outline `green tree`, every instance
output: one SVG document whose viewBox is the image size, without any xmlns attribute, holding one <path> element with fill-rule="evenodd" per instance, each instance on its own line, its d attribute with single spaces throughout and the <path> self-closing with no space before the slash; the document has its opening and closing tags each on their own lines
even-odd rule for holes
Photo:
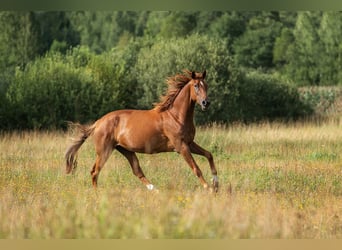
<svg viewBox="0 0 342 250">
<path fill-rule="evenodd" d="M 194 12 L 174 11 L 175 12 L 170 12 L 168 16 L 162 21 L 159 35 L 164 38 L 178 37 L 182 37 L 186 36 L 190 34 L 196 26 L 196 16 Z"/>
<path fill-rule="evenodd" d="M 147 18 L 146 20 L 146 24 L 144 32 L 144 35 L 148 37 L 155 37 L 160 33 L 161 29 L 161 24 L 166 17 L 168 16 L 169 12 L 167 11 L 153 11 L 149 13 Z"/>
<path fill-rule="evenodd" d="M 210 34 L 226 40 L 230 50 L 231 52 L 231 46 L 237 38 L 241 36 L 245 31 L 246 29 L 246 25 L 248 17 L 247 13 L 243 13 L 235 11 L 231 11 L 227 12 L 224 12 L 209 24 L 208 30 Z"/>
<path fill-rule="evenodd" d="M 93 51 L 99 54 L 105 51 L 108 51 L 115 47 L 123 36 L 130 36 L 135 37 L 142 36 L 144 33 L 148 12 L 118 11 L 81 11 L 70 13 L 70 18 L 72 26 L 80 33 L 80 45 L 87 46 Z"/>
<path fill-rule="evenodd" d="M 280 36 L 276 38 L 274 45 L 273 52 L 273 61 L 276 66 L 281 71 L 282 67 L 288 63 L 290 58 L 289 57 L 289 51 L 291 51 L 291 46 L 293 46 L 294 38 L 293 34 L 291 29 L 284 27 L 281 32 Z"/>
<path fill-rule="evenodd" d="M 93 52 L 100 53 L 114 47 L 119 38 L 117 32 L 118 26 L 115 20 L 115 15 L 113 12 L 103 11 L 99 12 L 89 11 L 81 11 L 77 12 L 70 13 L 70 18 L 72 26 L 79 32 L 80 36 L 80 44 L 84 46 L 88 46 Z"/>
<path fill-rule="evenodd" d="M 286 27 L 292 30 L 294 27 L 297 19 L 298 13 L 299 12 L 291 11 L 279 11 L 278 13 L 280 22 L 282 23 L 283 27 Z"/>
<path fill-rule="evenodd" d="M 341 12 L 334 12 L 328 11 L 323 13 L 322 18 L 318 32 L 319 37 L 322 45 L 322 49 L 320 52 L 318 63 L 320 72 L 320 84 L 329 85 L 334 85 L 338 83 L 342 83 L 341 75 L 342 67 L 342 17 Z"/>
<path fill-rule="evenodd" d="M 36 25 L 33 12 L 0 12 L 0 55 L 1 53 L 0 61 L 0 66 L 2 70 L 8 67 L 14 67 L 16 66 L 23 67 L 31 60 L 36 56 L 39 50 L 38 47 L 37 33 Z"/>
<path fill-rule="evenodd" d="M 218 20 L 221 16 L 225 14 L 225 12 L 219 11 L 196 11 L 198 12 L 194 12 L 194 13 L 196 17 L 196 27 L 194 31 L 199 33 L 201 34 L 211 32 L 210 30 L 210 26 Z"/>
<path fill-rule="evenodd" d="M 56 46 L 52 48 L 65 53 L 69 48 L 78 45 L 80 41 L 79 33 L 75 30 L 71 24 L 70 17 L 70 13 L 63 11 L 50 11 L 46 12 L 34 12 L 37 29 L 37 35 L 39 54 L 41 55 L 50 50 L 52 46 Z"/>
<path fill-rule="evenodd" d="M 64 52 L 69 47 L 76 46 L 79 42 L 78 33 L 71 27 L 68 15 L 64 12 L 26 12 L 0 12 L 0 31 L 2 35 L 0 37 L 0 51 L 2 55 L 0 62 L 0 67 L 2 68 L 19 66 L 23 68 L 26 64 L 37 56 L 42 55 L 48 51 L 49 51 L 53 43 L 60 43 L 59 48 L 64 43 Z"/>
<path fill-rule="evenodd" d="M 321 46 L 319 37 L 317 32 L 320 18 L 320 12 L 310 12 L 306 11 L 299 13 L 293 33 L 294 37 L 294 42 L 292 47 L 291 45 L 291 51 L 289 51 L 289 62 L 286 66 L 286 71 L 288 76 L 292 78 L 297 84 L 304 85 L 302 84 L 316 85 L 320 84 L 319 58 L 320 54 Z"/>
<path fill-rule="evenodd" d="M 30 60 L 37 56 L 39 50 L 38 47 L 37 33 L 34 16 L 34 12 L 18 12 L 6 11 L 4 12 L 0 12 L 0 67 L 0 129 L 9 129 L 10 119 L 13 113 L 13 109 L 8 100 L 6 95 L 14 74 L 15 68 L 24 68 Z"/>
<path fill-rule="evenodd" d="M 236 62 L 241 65 L 247 67 L 256 68 L 269 69 L 273 67 L 273 50 L 275 39 L 279 36 L 281 29 L 282 25 L 279 21 L 279 17 L 277 13 L 267 12 L 263 12 L 251 18 L 248 22 L 246 30 L 238 39 L 236 39 L 233 45 L 233 48 L 235 55 Z"/>
</svg>

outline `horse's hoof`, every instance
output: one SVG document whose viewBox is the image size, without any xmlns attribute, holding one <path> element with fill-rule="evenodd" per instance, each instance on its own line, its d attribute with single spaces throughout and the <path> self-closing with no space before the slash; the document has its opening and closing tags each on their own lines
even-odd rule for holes
<svg viewBox="0 0 342 250">
<path fill-rule="evenodd" d="M 217 193 L 219 188 L 219 184 L 217 176 L 214 176 L 212 180 L 212 188 L 213 192 Z"/>
<path fill-rule="evenodd" d="M 211 188 L 211 190 L 213 193 L 217 193 L 219 188 L 218 189 L 218 185 L 213 186 Z"/>
</svg>

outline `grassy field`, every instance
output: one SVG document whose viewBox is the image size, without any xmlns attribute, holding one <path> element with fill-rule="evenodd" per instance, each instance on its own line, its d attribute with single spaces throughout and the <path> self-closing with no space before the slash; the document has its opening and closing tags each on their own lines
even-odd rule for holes
<svg viewBox="0 0 342 250">
<path fill-rule="evenodd" d="M 219 174 L 221 184 L 219 193 L 215 195 L 202 190 L 197 179 L 181 157 L 175 153 L 152 155 L 139 155 L 140 162 L 146 175 L 159 190 L 159 192 L 149 192 L 132 173 L 127 161 L 117 152 L 113 153 L 99 177 L 99 187 L 96 192 L 92 187 L 89 173 L 94 161 L 94 153 L 91 139 L 86 142 L 80 150 L 78 165 L 75 175 L 65 175 L 64 153 L 69 143 L 69 134 L 58 132 L 29 132 L 6 134 L 0 135 L 0 238 L 191 238 L 342 238 L 342 123 L 329 121 L 320 124 L 310 123 L 281 124 L 237 125 L 226 127 L 215 126 L 198 129 L 196 142 L 213 152 Z M 207 161 L 203 158 L 195 156 L 208 182 L 211 176 Z"/>
</svg>

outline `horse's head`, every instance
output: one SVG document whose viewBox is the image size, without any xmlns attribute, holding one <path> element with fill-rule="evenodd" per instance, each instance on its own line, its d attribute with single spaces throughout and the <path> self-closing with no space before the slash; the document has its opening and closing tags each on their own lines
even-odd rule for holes
<svg viewBox="0 0 342 250">
<path fill-rule="evenodd" d="M 205 110 L 209 107 L 210 103 L 210 102 L 207 95 L 208 86 L 205 80 L 206 72 L 205 70 L 203 73 L 199 73 L 191 72 L 191 76 L 192 80 L 190 81 L 191 87 L 191 98 L 193 101 L 198 103 L 201 107 L 203 111 Z"/>
</svg>

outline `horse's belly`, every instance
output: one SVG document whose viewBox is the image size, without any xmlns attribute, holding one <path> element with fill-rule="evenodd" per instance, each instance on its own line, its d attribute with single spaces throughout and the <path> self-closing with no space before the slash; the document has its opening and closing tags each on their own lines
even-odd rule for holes
<svg viewBox="0 0 342 250">
<path fill-rule="evenodd" d="M 124 136 L 120 139 L 118 144 L 126 149 L 134 152 L 151 154 L 156 153 L 173 151 L 173 147 L 170 143 L 167 137 L 161 134 L 153 134 L 147 133 L 143 134 L 135 132 L 133 132 Z"/>
<path fill-rule="evenodd" d="M 166 152 L 173 151 L 173 147 L 170 145 L 169 144 L 167 140 L 163 140 L 157 139 L 159 140 L 154 140 L 154 138 L 149 139 L 151 140 L 146 140 L 140 149 L 136 149 L 136 152 L 151 154 L 163 152 Z"/>
<path fill-rule="evenodd" d="M 117 144 L 129 150 L 134 152 L 145 153 L 149 153 L 149 154 L 162 152 L 173 151 L 173 148 L 168 139 L 163 132 L 159 113 L 156 113 L 152 110 L 148 111 L 137 111 L 123 112 L 119 113 L 120 117 L 118 125 L 115 130 L 115 136 Z"/>
</svg>

